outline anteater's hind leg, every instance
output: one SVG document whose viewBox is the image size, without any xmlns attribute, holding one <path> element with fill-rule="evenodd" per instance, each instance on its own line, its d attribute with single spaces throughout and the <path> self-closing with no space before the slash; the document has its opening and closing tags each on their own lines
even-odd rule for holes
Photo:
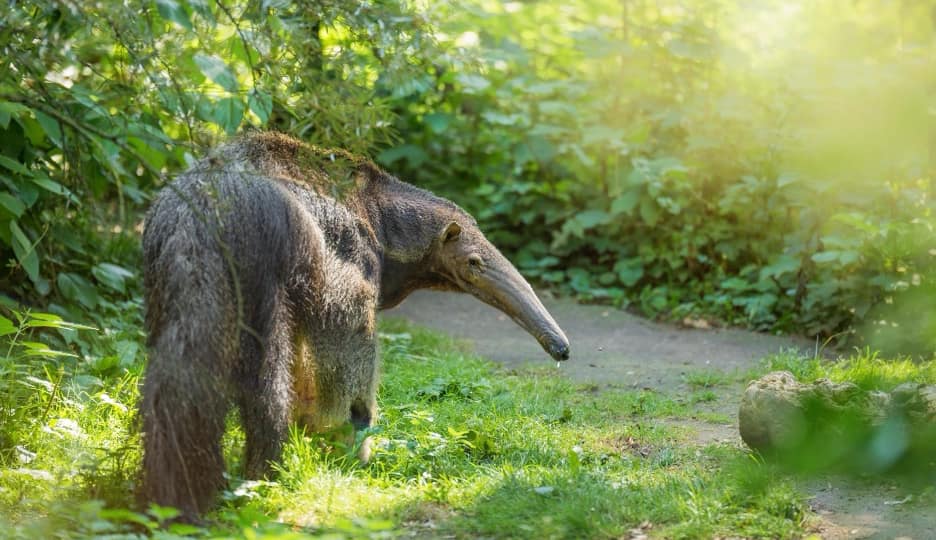
<svg viewBox="0 0 936 540">
<path fill-rule="evenodd" d="M 270 472 L 271 463 L 278 460 L 287 436 L 292 393 L 290 369 L 293 355 L 294 329 L 289 312 L 284 302 L 278 300 L 273 302 L 268 321 L 260 330 L 244 329 L 241 333 L 241 357 L 236 378 L 238 382 L 240 412 L 246 438 L 245 463 L 245 477 L 252 479 L 260 479 Z"/>
</svg>

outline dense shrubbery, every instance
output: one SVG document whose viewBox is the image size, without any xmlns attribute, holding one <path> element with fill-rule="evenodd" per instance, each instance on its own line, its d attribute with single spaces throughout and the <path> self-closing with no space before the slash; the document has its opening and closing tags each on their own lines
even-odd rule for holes
<svg viewBox="0 0 936 540">
<path fill-rule="evenodd" d="M 400 111 L 399 129 L 408 143 L 383 153 L 380 160 L 407 176 L 433 185 L 469 205 L 528 274 L 584 297 L 682 317 L 702 313 L 758 328 L 828 335 L 868 323 L 900 323 L 901 349 L 931 350 L 932 341 L 918 338 L 934 329 L 923 305 L 916 306 L 914 320 L 897 315 L 912 298 L 933 298 L 926 290 L 932 256 L 932 204 L 926 130 L 927 55 L 932 49 L 932 23 L 926 6 L 877 2 L 786 5 L 764 1 L 746 10 L 731 2 L 605 2 L 512 4 L 462 17 L 450 28 L 477 58 L 478 70 L 458 65 L 440 77 L 426 77 Z"/>
<path fill-rule="evenodd" d="M 11 3 L 0 20 L 0 50 L 5 61 L 0 67 L 0 254 L 10 269 L 0 280 L 0 290 L 14 299 L 28 303 L 60 301 L 93 315 L 101 308 L 105 293 L 126 294 L 125 282 L 136 275 L 136 240 L 133 229 L 139 225 L 147 201 L 168 175 L 178 171 L 220 138 L 251 126 L 288 131 L 313 142 L 343 147 L 366 155 L 393 142 L 388 103 L 374 94 L 376 73 L 382 86 L 408 78 L 413 69 L 424 69 L 422 55 L 433 51 L 421 19 L 393 1 L 365 7 L 326 1 L 308 9 L 287 2 L 213 3 L 160 0 L 150 1 L 78 3 L 42 2 Z"/>
<path fill-rule="evenodd" d="M 620 1 L 409 6 L 406 2 L 293 4 L 159 0 L 152 2 L 73 4 L 51 2 L 13 3 L 0 22 L 0 116 L 0 256 L 10 264 L 0 286 L 16 302 L 45 303 L 64 315 L 70 305 L 93 316 L 113 298 L 125 300 L 136 271 L 134 230 L 148 199 L 164 180 L 222 137 L 251 126 L 285 130 L 319 144 L 343 147 L 373 156 L 403 177 L 443 192 L 473 211 L 500 246 L 534 279 L 577 295 L 676 318 L 706 316 L 758 328 L 827 335 L 863 326 L 865 338 L 899 323 L 897 350 L 930 351 L 933 326 L 928 315 L 933 220 L 927 141 L 932 23 L 927 2 L 757 3 L 747 8 L 724 0 Z"/>
</svg>

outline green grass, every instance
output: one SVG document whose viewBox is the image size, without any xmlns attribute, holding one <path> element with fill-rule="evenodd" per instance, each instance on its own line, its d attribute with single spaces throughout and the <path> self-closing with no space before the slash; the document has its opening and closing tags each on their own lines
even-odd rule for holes
<svg viewBox="0 0 936 540">
<path fill-rule="evenodd" d="M 800 382 L 812 382 L 821 378 L 827 378 L 835 382 L 849 381 L 866 390 L 874 390 L 889 391 L 904 382 L 936 384 L 936 360 L 920 361 L 905 358 L 901 359 L 882 359 L 876 353 L 869 350 L 859 350 L 850 356 L 833 361 L 817 358 L 805 357 L 793 351 L 786 351 L 765 358 L 758 369 L 748 374 L 751 379 L 772 371 L 784 370 L 791 372 Z"/>
<path fill-rule="evenodd" d="M 695 415 L 687 401 L 653 391 L 597 391 L 571 383 L 550 367 L 507 372 L 484 360 L 465 353 L 457 343 L 439 335 L 391 322 L 383 325 L 384 376 L 380 395 L 381 419 L 372 434 L 377 442 L 371 463 L 365 467 L 341 455 L 322 453 L 318 440 L 293 432 L 274 482 L 242 482 L 235 477 L 209 529 L 176 528 L 175 532 L 239 537 L 254 529 L 271 538 L 299 533 L 371 536 L 402 530 L 429 536 L 537 538 L 616 537 L 643 523 L 652 523 L 655 536 L 701 538 L 730 533 L 748 536 L 789 537 L 800 531 L 805 515 L 800 496 L 783 479 L 754 484 L 738 468 L 750 459 L 741 449 L 723 446 L 696 448 L 684 430 L 665 421 Z M 89 537 L 104 533 L 155 528 L 167 512 L 130 512 L 139 459 L 139 445 L 134 408 L 141 369 L 139 361 L 114 375 L 87 380 L 90 368 L 73 359 L 71 364 L 51 360 L 37 382 L 23 386 L 21 423 L 7 433 L 7 452 L 0 474 L 0 525 L 12 537 Z M 242 436 L 234 421 L 224 443 L 233 472 L 239 459 Z M 747 464 L 749 470 L 762 471 L 763 466 Z"/>
<path fill-rule="evenodd" d="M 322 453 L 320 440 L 293 432 L 274 482 L 243 482 L 234 476 L 207 528 L 175 527 L 174 533 L 203 537 L 288 538 L 332 534 L 336 537 L 378 537 L 412 533 L 419 537 L 574 538 L 614 538 L 642 525 L 653 538 L 710 538 L 716 536 L 793 538 L 807 530 L 810 516 L 791 479 L 734 444 L 699 445 L 679 419 L 726 421 L 720 414 L 698 410 L 730 391 L 729 378 L 706 375 L 686 379 L 695 390 L 688 396 L 641 390 L 604 390 L 573 384 L 551 367 L 509 371 L 467 353 L 456 341 L 391 320 L 382 324 L 383 376 L 373 458 L 366 467 L 338 453 Z M 28 368 L 35 382 L 17 379 L 17 398 L 18 424 L 0 426 L 4 437 L 0 455 L 0 530 L 14 538 L 79 538 L 111 533 L 140 533 L 155 528 L 171 512 L 159 508 L 143 513 L 132 508 L 140 455 L 135 412 L 142 358 L 122 368 L 92 375 L 100 359 L 48 359 L 42 370 Z M 903 380 L 933 380 L 932 364 L 888 363 L 869 357 L 832 365 L 785 355 L 767 359 L 763 369 L 791 369 L 805 377 L 832 376 L 891 386 Z M 233 417 L 225 445 L 231 471 L 237 471 L 243 437 Z M 26 365 L 24 349 L 15 345 L 3 360 L 5 366 Z"/>
<path fill-rule="evenodd" d="M 699 370 L 686 373 L 683 377 L 686 384 L 690 386 L 693 390 L 710 389 L 725 384 L 730 381 L 730 377 L 725 372 L 713 369 L 706 369 L 704 370 Z"/>
</svg>

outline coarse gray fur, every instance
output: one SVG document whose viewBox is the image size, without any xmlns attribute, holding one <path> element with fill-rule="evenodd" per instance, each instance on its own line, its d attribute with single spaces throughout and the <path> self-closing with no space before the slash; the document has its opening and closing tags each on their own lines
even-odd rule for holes
<svg viewBox="0 0 936 540">
<path fill-rule="evenodd" d="M 246 434 L 245 476 L 262 478 L 279 455 L 291 420 L 317 433 L 351 426 L 360 431 L 375 421 L 378 374 L 376 311 L 399 303 L 415 288 L 465 290 L 503 310 L 534 335 L 556 359 L 568 358 L 568 341 L 518 272 L 481 234 L 473 218 L 451 202 L 395 179 L 367 161 L 336 151 L 320 150 L 280 134 L 258 133 L 235 139 L 195 165 L 159 194 L 146 218 L 143 244 L 149 360 L 143 386 L 142 412 L 144 450 L 142 496 L 146 501 L 179 508 L 189 520 L 211 507 L 217 492 L 225 483 L 221 442 L 227 411 L 236 405 Z M 368 459 L 366 444 L 360 457 Z"/>
</svg>

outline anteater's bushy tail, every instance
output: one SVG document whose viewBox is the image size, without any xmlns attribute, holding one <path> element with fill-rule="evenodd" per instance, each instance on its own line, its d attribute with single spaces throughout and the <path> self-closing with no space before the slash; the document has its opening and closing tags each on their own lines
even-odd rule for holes
<svg viewBox="0 0 936 540">
<path fill-rule="evenodd" d="M 230 401 L 230 375 L 237 352 L 237 308 L 230 278 L 230 264 L 218 239 L 202 215 L 170 193 L 158 200 L 149 214 L 144 235 L 144 261 L 149 359 L 145 375 L 141 408 L 143 421 L 143 475 L 140 496 L 143 502 L 181 509 L 183 519 L 193 520 L 213 505 L 215 496 L 225 483 L 221 442 Z"/>
</svg>

